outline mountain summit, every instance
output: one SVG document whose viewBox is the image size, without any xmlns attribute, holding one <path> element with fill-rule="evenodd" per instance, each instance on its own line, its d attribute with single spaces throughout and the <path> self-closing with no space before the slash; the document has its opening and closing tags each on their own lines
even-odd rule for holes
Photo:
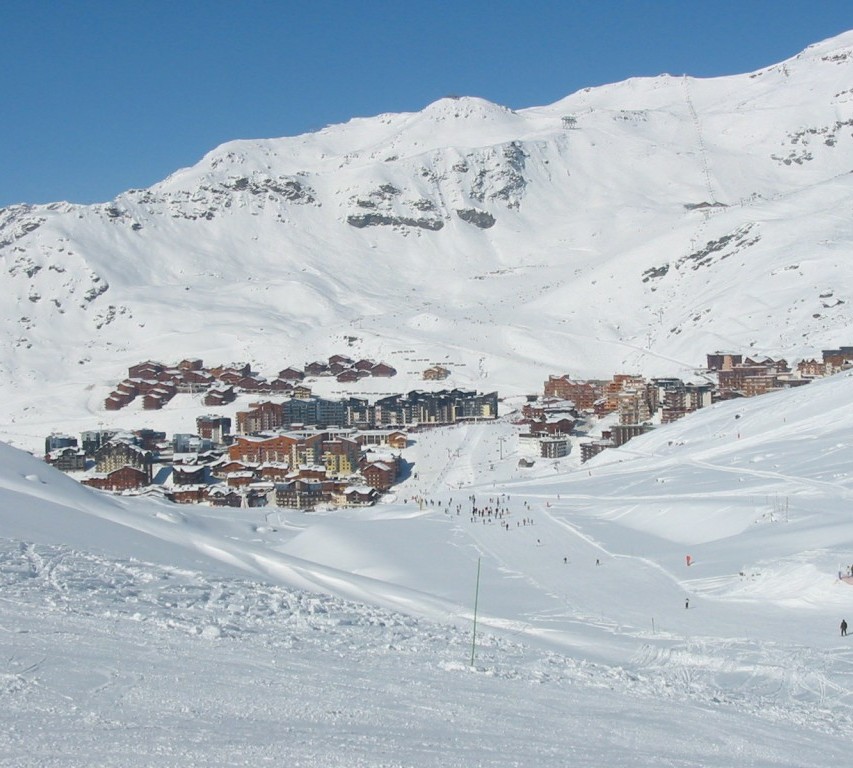
<svg viewBox="0 0 853 768">
<path fill-rule="evenodd" d="M 548 106 L 514 111 L 475 97 L 446 97 L 417 112 L 361 118 L 296 137 L 229 142 L 147 190 L 132 190 L 100 205 L 11 206 L 0 211 L 0 241 L 5 287 L 0 304 L 0 378 L 8 407 L 6 435 L 33 409 L 55 409 L 59 384 L 69 412 L 94 405 L 128 365 L 149 357 L 169 360 L 192 356 L 253 361 L 262 371 L 329 355 L 346 347 L 355 354 L 395 360 L 406 384 L 414 384 L 427 361 L 451 364 L 454 383 L 518 392 L 539 387 L 547 373 L 565 371 L 592 377 L 621 369 L 664 374 L 697 365 L 708 351 L 724 347 L 794 357 L 849 341 L 853 279 L 846 263 L 853 241 L 853 32 L 809 47 L 793 59 L 747 74 L 704 80 L 663 75 L 583 90 Z"/>
</svg>

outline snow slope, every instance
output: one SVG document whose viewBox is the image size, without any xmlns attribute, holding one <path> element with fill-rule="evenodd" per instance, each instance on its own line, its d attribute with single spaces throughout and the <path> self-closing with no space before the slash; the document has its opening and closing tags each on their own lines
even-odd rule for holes
<svg viewBox="0 0 853 768">
<path fill-rule="evenodd" d="M 14 206 L 1 210 L 0 385 L 7 407 L 0 421 L 0 435 L 32 450 L 47 426 L 88 414 L 90 423 L 102 418 L 102 400 L 129 365 L 150 357 L 170 362 L 196 355 L 213 364 L 246 359 L 264 373 L 341 352 L 387 360 L 401 372 L 394 389 L 411 388 L 429 362 L 441 362 L 452 369 L 450 384 L 519 393 L 538 388 L 550 372 L 604 377 L 619 369 L 662 375 L 690 369 L 719 347 L 798 359 L 846 342 L 851 319 L 851 169 L 853 165 L 853 32 L 814 45 L 794 58 L 751 74 L 704 80 L 664 75 L 580 91 L 550 106 L 516 111 L 472 97 L 440 100 L 417 113 L 380 115 L 289 138 L 229 142 L 147 190 L 131 190 L 105 205 Z"/>
<path fill-rule="evenodd" d="M 13 448 L 0 447 L 0 627 L 1 765 L 256 765 L 264 760 L 306 766 L 517 766 L 526 765 L 819 766 L 846 757 L 853 728 L 852 648 L 836 629 L 843 616 L 853 617 L 853 588 L 836 577 L 853 559 L 850 440 L 853 375 L 842 374 L 797 390 L 717 405 L 602 454 L 581 468 L 574 457 L 518 468 L 517 429 L 509 420 L 424 432 L 406 452 L 415 470 L 393 499 L 373 509 L 306 513 L 275 509 L 219 510 L 95 494 Z M 473 603 L 479 562 L 478 639 L 471 666 Z M 501 506 L 504 518 L 471 517 L 472 507 Z"/>
</svg>

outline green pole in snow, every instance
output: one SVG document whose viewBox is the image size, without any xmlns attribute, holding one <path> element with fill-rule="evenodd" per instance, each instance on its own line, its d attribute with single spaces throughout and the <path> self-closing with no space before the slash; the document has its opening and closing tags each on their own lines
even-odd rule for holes
<svg viewBox="0 0 853 768">
<path fill-rule="evenodd" d="M 476 637 L 477 618 L 479 587 L 481 558 L 478 558 L 477 576 L 475 593 L 474 614 L 473 625 L 472 646 L 470 666 L 474 665 Z"/>
</svg>

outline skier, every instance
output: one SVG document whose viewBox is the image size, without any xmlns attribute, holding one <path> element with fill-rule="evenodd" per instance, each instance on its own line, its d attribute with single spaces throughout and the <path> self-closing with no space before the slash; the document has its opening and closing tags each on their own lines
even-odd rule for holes
<svg viewBox="0 0 853 768">
<path fill-rule="evenodd" d="M 686 598 L 685 601 L 685 609 L 689 609 L 689 598 Z"/>
<path fill-rule="evenodd" d="M 841 636 L 846 636 L 847 634 L 847 624 L 846 620 L 843 619 L 840 625 L 841 632 Z"/>
</svg>

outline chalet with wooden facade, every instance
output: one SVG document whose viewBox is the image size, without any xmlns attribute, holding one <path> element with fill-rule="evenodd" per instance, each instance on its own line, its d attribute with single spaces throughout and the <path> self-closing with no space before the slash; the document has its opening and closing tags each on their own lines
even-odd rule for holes
<svg viewBox="0 0 853 768">
<path fill-rule="evenodd" d="M 209 469 L 206 465 L 190 464 L 172 464 L 172 481 L 173 485 L 181 486 L 205 484 L 206 482 Z"/>
<path fill-rule="evenodd" d="M 351 383 L 359 381 L 363 377 L 362 372 L 351 368 L 347 368 L 338 372 L 336 375 L 336 381 L 343 383 Z"/>
<path fill-rule="evenodd" d="M 126 466 L 140 470 L 147 478 L 146 484 L 150 483 L 152 465 L 153 461 L 151 452 L 137 446 L 121 440 L 112 440 L 97 450 L 94 457 L 95 461 L 95 469 L 97 473 L 107 474 Z"/>
<path fill-rule="evenodd" d="M 64 472 L 69 472 L 82 471 L 86 469 L 86 454 L 84 450 L 75 446 L 69 446 L 53 450 L 46 454 L 45 461 L 52 466 L 57 469 Z"/>
<path fill-rule="evenodd" d="M 544 395 L 548 397 L 571 401 L 578 410 L 593 411 L 596 402 L 603 397 L 603 387 L 601 382 L 572 380 L 568 375 L 558 376 L 551 375 L 544 385 Z"/>
<path fill-rule="evenodd" d="M 249 411 L 241 411 L 236 414 L 236 431 L 240 434 L 252 434 L 275 429 L 284 426 L 284 417 L 282 403 L 268 402 L 252 403 Z"/>
<path fill-rule="evenodd" d="M 241 472 L 247 470 L 256 470 L 260 463 L 255 462 L 245 462 L 223 457 L 220 461 L 214 463 L 209 466 L 211 476 L 223 481 L 231 472 Z"/>
<path fill-rule="evenodd" d="M 90 487 L 117 492 L 137 489 L 150 484 L 150 473 L 132 466 L 125 465 L 109 471 L 99 473 L 83 479 L 81 483 Z"/>
<path fill-rule="evenodd" d="M 227 417 L 208 414 L 196 418 L 196 422 L 197 432 L 200 437 L 210 440 L 215 445 L 222 445 L 226 443 L 231 431 L 232 422 L 231 418 Z"/>
<path fill-rule="evenodd" d="M 278 372 L 278 378 L 282 380 L 291 382 L 302 381 L 305 377 L 305 373 L 298 369 L 292 367 L 288 367 Z"/>
<path fill-rule="evenodd" d="M 243 506 L 243 496 L 237 491 L 232 488 L 221 486 L 215 486 L 206 489 L 203 495 L 204 500 L 214 507 L 226 507 L 239 508 Z"/>
<path fill-rule="evenodd" d="M 369 372 L 372 377 L 389 378 L 397 375 L 396 369 L 391 366 L 381 362 L 379 362 L 372 367 Z"/>
<path fill-rule="evenodd" d="M 406 448 L 408 444 L 408 438 L 406 433 L 400 430 L 386 429 L 365 429 L 352 432 L 353 437 L 361 447 L 370 446 L 387 446 L 398 450 Z"/>
<path fill-rule="evenodd" d="M 450 375 L 450 371 L 448 368 L 438 365 L 434 365 L 424 370 L 422 376 L 424 380 L 430 380 L 434 381 L 447 379 Z"/>
<path fill-rule="evenodd" d="M 367 485 L 379 491 L 383 492 L 389 490 L 393 484 L 396 474 L 393 466 L 382 462 L 376 462 L 366 465 L 361 471 Z"/>
<path fill-rule="evenodd" d="M 291 472 L 290 465 L 286 463 L 264 462 L 254 470 L 257 478 L 262 481 L 269 482 L 281 482 L 287 479 Z"/>
<path fill-rule="evenodd" d="M 833 364 L 825 361 L 819 361 L 815 359 L 803 360 L 798 363 L 796 368 L 798 375 L 804 378 L 817 378 L 827 376 L 833 373 Z"/>
<path fill-rule="evenodd" d="M 569 435 L 574 428 L 576 419 L 556 416 L 550 416 L 539 420 L 533 420 L 529 422 L 529 430 L 531 434 L 537 435 L 554 436 Z"/>
<path fill-rule="evenodd" d="M 718 388 L 721 395 L 732 394 L 749 397 L 765 394 L 770 391 L 782 388 L 782 376 L 791 372 L 786 360 L 758 359 L 747 358 L 741 363 L 734 364 L 731 368 L 718 371 Z"/>
<path fill-rule="evenodd" d="M 369 506 L 375 504 L 380 497 L 380 493 L 377 489 L 366 486 L 353 486 L 346 489 L 343 494 L 346 506 Z"/>
<path fill-rule="evenodd" d="M 655 407 L 661 409 L 661 423 L 671 423 L 698 409 L 710 406 L 712 402 L 713 387 L 709 384 L 696 385 L 686 384 L 679 379 L 654 379 L 650 390 L 653 394 L 653 400 Z"/>
<path fill-rule="evenodd" d="M 299 509 L 312 509 L 321 504 L 333 504 L 337 497 L 343 497 L 347 488 L 346 482 L 330 480 L 296 479 L 289 481 L 275 484 L 274 496 L 276 506 Z"/>
<path fill-rule="evenodd" d="M 288 464 L 292 469 L 302 466 L 322 465 L 330 477 L 340 477 L 349 475 L 356 471 L 360 454 L 360 446 L 356 441 L 333 432 L 289 432 L 270 435 L 238 436 L 228 450 L 229 458 L 234 461 L 239 461 L 253 464 L 272 463 Z"/>
<path fill-rule="evenodd" d="M 718 352 L 707 354 L 707 370 L 713 371 L 731 370 L 734 366 L 742 364 L 743 358 L 742 354 L 737 354 Z"/>
<path fill-rule="evenodd" d="M 165 365 L 159 362 L 149 360 L 129 367 L 128 370 L 128 377 L 132 379 L 156 379 L 159 374 L 166 369 Z"/>
<path fill-rule="evenodd" d="M 202 399 L 205 406 L 213 407 L 225 405 L 232 402 L 236 399 L 236 392 L 232 386 L 217 386 L 207 391 Z"/>
<path fill-rule="evenodd" d="M 313 361 L 305 365 L 305 372 L 306 376 L 312 376 L 314 377 L 330 375 L 329 365 L 327 363 L 320 361 Z"/>
<path fill-rule="evenodd" d="M 614 447 L 619 447 L 625 444 L 632 438 L 643 434 L 654 429 L 654 425 L 647 424 L 640 424 L 614 425 L 610 431 L 610 439 L 612 440 Z"/>
<path fill-rule="evenodd" d="M 822 350 L 822 357 L 823 361 L 831 366 L 833 372 L 842 370 L 853 367 L 853 346 L 843 346 L 836 349 Z"/>
<path fill-rule="evenodd" d="M 177 394 L 177 389 L 174 384 L 166 382 L 162 382 L 148 391 L 143 397 L 143 408 L 146 410 L 159 410 Z"/>
<path fill-rule="evenodd" d="M 584 463 L 599 453 L 608 448 L 614 447 L 613 440 L 605 439 L 581 443 L 580 447 L 581 453 L 581 462 Z"/>
<path fill-rule="evenodd" d="M 208 486 L 204 484 L 197 484 L 195 485 L 182 485 L 172 488 L 170 492 L 170 498 L 174 503 L 183 504 L 199 504 L 205 502 Z"/>
<path fill-rule="evenodd" d="M 258 465 L 265 462 L 271 462 L 291 464 L 291 452 L 297 440 L 295 437 L 283 434 L 265 436 L 261 435 L 256 436 L 238 435 L 228 449 L 228 455 L 231 461 L 246 464 Z"/>
</svg>

